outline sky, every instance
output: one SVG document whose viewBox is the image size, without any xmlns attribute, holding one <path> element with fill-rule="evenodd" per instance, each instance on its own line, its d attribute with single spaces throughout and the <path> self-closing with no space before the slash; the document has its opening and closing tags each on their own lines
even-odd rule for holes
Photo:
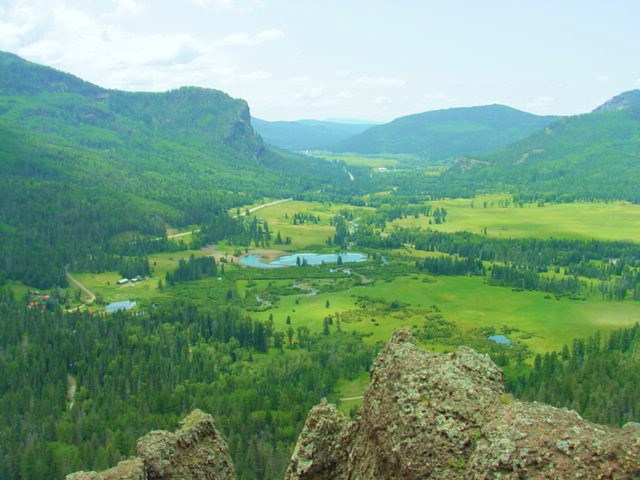
<svg viewBox="0 0 640 480">
<path fill-rule="evenodd" d="M 215 88 L 248 101 L 253 115 L 267 120 L 324 119 L 349 119 L 383 122 L 404 115 L 437 109 L 498 103 L 538 114 L 584 114 L 622 91 L 640 88 L 640 2 L 636 0 L 501 0 L 159 0 L 0 0 L 0 50 L 12 52 L 32 61 L 58 68 L 104 87 L 134 91 L 163 91 L 187 85 Z"/>
</svg>

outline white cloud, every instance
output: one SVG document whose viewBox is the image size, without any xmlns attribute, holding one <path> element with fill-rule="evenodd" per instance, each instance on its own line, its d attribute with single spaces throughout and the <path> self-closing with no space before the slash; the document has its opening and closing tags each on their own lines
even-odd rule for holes
<svg viewBox="0 0 640 480">
<path fill-rule="evenodd" d="M 545 111 L 554 104 L 556 98 L 549 96 L 540 96 L 526 104 L 526 109 L 532 109 L 540 111 Z"/>
<path fill-rule="evenodd" d="M 354 98 L 354 96 L 352 92 L 350 91 L 341 91 L 336 94 L 336 98 L 341 99 L 347 99 Z"/>
<path fill-rule="evenodd" d="M 270 72 L 264 71 L 255 71 L 249 73 L 240 75 L 239 78 L 247 80 L 266 80 L 272 78 L 272 74 Z"/>
<path fill-rule="evenodd" d="M 308 76 L 306 75 L 303 75 L 299 76 L 295 76 L 288 78 L 289 82 L 296 83 L 304 83 L 309 81 L 312 79 Z"/>
<path fill-rule="evenodd" d="M 359 85 L 384 86 L 401 86 L 405 85 L 405 81 L 401 79 L 393 77 L 379 77 L 361 76 L 354 80 L 352 84 Z"/>
<path fill-rule="evenodd" d="M 640 78 L 638 78 L 635 83 L 636 83 L 636 85 L 640 87 Z"/>
<path fill-rule="evenodd" d="M 136 17 L 148 9 L 148 5 L 145 4 L 137 0 L 115 0 L 115 10 L 113 13 L 106 16 L 108 18 L 116 18 L 114 19 Z"/>
<path fill-rule="evenodd" d="M 443 93 L 436 93 L 434 94 L 425 94 L 424 97 L 427 100 L 445 100 L 449 99 L 448 95 L 447 95 Z"/>
<path fill-rule="evenodd" d="M 194 5 L 200 7 L 212 7 L 218 10 L 235 11 L 243 13 L 250 12 L 265 5 L 263 0 L 189 0 Z"/>
<path fill-rule="evenodd" d="M 10 50 L 30 60 L 52 66 L 74 74 L 105 87 L 132 90 L 164 90 L 184 85 L 196 85 L 223 88 L 235 84 L 239 77 L 236 64 L 227 51 L 204 38 L 200 39 L 186 33 L 142 33 L 125 30 L 114 23 L 116 17 L 96 13 L 92 17 L 88 12 L 65 3 L 47 2 L 43 0 L 33 0 L 29 2 L 18 1 L 11 7 L 6 7 L 0 22 L 0 50 Z M 141 3 L 124 0 L 119 3 L 133 15 Z M 256 36 L 259 41 L 272 34 Z"/>
<path fill-rule="evenodd" d="M 322 87 L 314 87 L 312 88 L 308 88 L 301 92 L 294 94 L 293 98 L 296 100 L 313 100 L 317 99 L 321 97 L 325 94 L 325 89 Z"/>
<path fill-rule="evenodd" d="M 596 78 L 598 82 L 604 82 L 602 83 L 609 81 L 610 77 L 608 75 L 602 74 Z"/>
<path fill-rule="evenodd" d="M 216 45 L 223 46 L 253 46 L 262 44 L 269 41 L 280 39 L 286 37 L 283 31 L 276 29 L 269 29 L 260 32 L 254 35 L 249 34 L 244 32 L 231 34 L 224 37 L 216 42 Z"/>
<path fill-rule="evenodd" d="M 379 96 L 375 98 L 374 97 L 373 103 L 375 103 L 377 105 L 384 105 L 389 104 L 391 103 L 391 99 L 389 97 L 385 96 Z"/>
<path fill-rule="evenodd" d="M 431 108 L 443 108 L 452 105 L 460 99 L 457 97 L 452 97 L 445 93 L 440 92 L 438 93 L 429 93 L 424 95 L 424 99 L 427 101 L 427 105 Z"/>
</svg>

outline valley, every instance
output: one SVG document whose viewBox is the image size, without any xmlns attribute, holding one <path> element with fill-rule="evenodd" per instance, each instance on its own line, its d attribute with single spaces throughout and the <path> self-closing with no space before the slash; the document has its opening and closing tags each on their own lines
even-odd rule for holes
<svg viewBox="0 0 640 480">
<path fill-rule="evenodd" d="M 355 263 L 304 267 L 296 266 L 266 271 L 241 265 L 238 260 L 250 254 L 272 260 L 284 255 L 306 252 L 336 252 L 326 241 L 337 233 L 330 220 L 342 210 L 355 218 L 376 211 L 370 207 L 354 207 L 347 204 L 325 204 L 317 202 L 290 201 L 277 203 L 273 201 L 258 207 L 244 206 L 241 211 L 252 211 L 284 238 L 292 238 L 289 244 L 270 245 L 268 250 L 222 244 L 147 256 L 153 270 L 150 279 L 118 286 L 119 272 L 105 272 L 100 274 L 74 273 L 75 278 L 98 295 L 102 304 L 129 299 L 140 303 L 165 301 L 176 296 L 170 288 L 162 289 L 157 286 L 182 258 L 211 256 L 226 269 L 221 277 L 199 280 L 178 290 L 193 287 L 192 300 L 200 301 L 195 293 L 231 289 L 238 297 L 239 305 L 258 320 L 272 319 L 277 330 L 304 327 L 315 333 L 322 332 L 324 318 L 351 318 L 342 322 L 342 330 L 364 334 L 367 342 L 383 342 L 394 330 L 403 326 L 419 328 L 435 304 L 446 319 L 465 331 L 476 329 L 513 330 L 522 332 L 516 339 L 536 353 L 558 350 L 578 337 L 586 337 L 596 332 L 633 325 L 640 313 L 640 304 L 632 300 L 621 302 L 602 300 L 600 292 L 586 293 L 582 299 L 552 298 L 546 292 L 516 291 L 512 288 L 488 285 L 482 277 L 429 275 L 415 269 L 415 263 L 430 253 L 409 247 L 375 250 L 367 249 L 370 260 L 363 264 Z M 637 221 L 637 206 L 628 204 L 552 204 L 541 207 L 535 205 L 500 207 L 508 200 L 502 196 L 482 196 L 478 198 L 433 202 L 434 206 L 447 208 L 447 223 L 429 224 L 429 217 L 409 217 L 391 222 L 388 227 L 425 228 L 446 232 L 487 230 L 489 236 L 512 238 L 565 238 L 570 239 L 627 240 L 640 237 Z M 370 312 L 370 304 L 360 305 L 362 297 L 382 302 L 379 312 Z M 390 315 L 386 309 L 392 301 L 401 302 L 401 315 Z M 304 281 L 315 290 L 313 296 L 294 286 Z M 313 221 L 295 225 L 294 217 L 301 212 Z M 279 299 L 266 305 L 254 302 L 255 297 Z M 617 228 L 607 230 L 605 218 Z M 443 348 L 434 342 L 429 347 Z M 382 263 L 379 256 L 384 256 L 387 264 Z M 516 221 L 526 215 L 526 220 Z"/>
</svg>

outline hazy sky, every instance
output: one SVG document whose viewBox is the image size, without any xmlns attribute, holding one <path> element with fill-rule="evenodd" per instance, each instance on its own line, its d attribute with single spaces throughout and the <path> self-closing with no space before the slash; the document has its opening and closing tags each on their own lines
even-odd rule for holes
<svg viewBox="0 0 640 480">
<path fill-rule="evenodd" d="M 586 112 L 620 92 L 640 87 L 640 0 L 535 0 L 531 1 L 451 0 L 179 0 L 0 0 L 0 50 L 10 51 L 36 62 L 48 64 L 108 88 L 162 91 L 187 84 L 220 89 L 249 101 L 253 115 L 269 120 L 309 118 L 334 118 L 388 120 L 406 114 L 448 107 L 500 103 L 540 114 L 569 114 Z"/>
</svg>

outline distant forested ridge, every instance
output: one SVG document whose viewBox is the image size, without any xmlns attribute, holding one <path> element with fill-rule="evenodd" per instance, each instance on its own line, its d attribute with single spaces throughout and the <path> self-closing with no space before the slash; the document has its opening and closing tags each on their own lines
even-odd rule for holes
<svg viewBox="0 0 640 480">
<path fill-rule="evenodd" d="M 253 118 L 252 123 L 255 129 L 268 144 L 294 151 L 309 150 L 325 150 L 335 143 L 362 132 L 372 126 L 372 124 L 362 123 L 340 123 L 327 121 L 309 120 L 287 121 L 267 121 Z"/>
<path fill-rule="evenodd" d="M 305 194 L 333 195 L 337 192 L 350 193 L 354 186 L 342 165 L 267 148 L 253 129 L 247 104 L 222 92 L 194 87 L 186 87 L 163 93 L 136 93 L 107 90 L 62 72 L 26 61 L 10 53 L 0 53 L 0 249 L 0 272 L 39 288 L 66 284 L 63 266 L 77 262 L 83 264 L 97 252 L 121 253 L 127 242 L 162 236 L 167 226 L 177 227 L 205 223 L 231 207 L 254 202 L 264 197 L 274 198 Z M 162 246 L 147 241 L 147 253 Z"/>
<path fill-rule="evenodd" d="M 485 157 L 468 157 L 462 160 L 441 180 L 460 189 L 477 190 L 509 191 L 522 200 L 540 199 L 550 201 L 594 200 L 626 200 L 640 204 L 640 190 L 637 184 L 640 172 L 640 90 L 621 94 L 588 114 L 561 118 L 529 136 Z"/>
<path fill-rule="evenodd" d="M 387 124 L 374 126 L 363 132 L 333 145 L 330 150 L 342 152 L 353 152 L 369 154 L 384 153 L 401 153 L 417 155 L 430 163 L 452 162 L 462 155 L 479 155 L 488 154 L 524 137 L 546 126 L 557 118 L 553 116 L 538 116 L 501 105 L 490 105 L 486 106 L 458 108 L 433 111 L 400 117 Z"/>
</svg>

